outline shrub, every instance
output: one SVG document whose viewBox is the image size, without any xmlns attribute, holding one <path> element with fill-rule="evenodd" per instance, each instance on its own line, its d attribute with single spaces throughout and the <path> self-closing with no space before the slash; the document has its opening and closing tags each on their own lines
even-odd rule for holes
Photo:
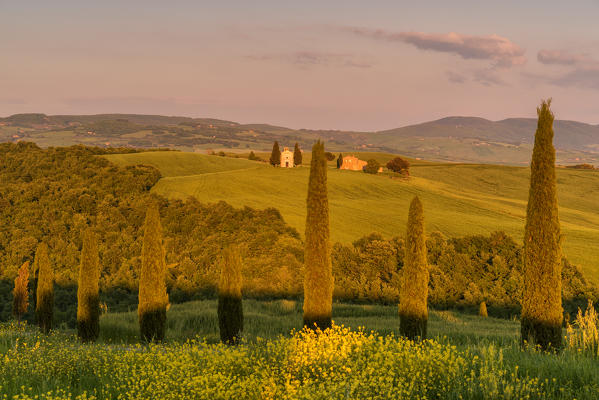
<svg viewBox="0 0 599 400">
<path fill-rule="evenodd" d="M 166 320 L 166 310 L 168 302 L 165 279 L 166 269 L 159 209 L 157 203 L 152 201 L 148 207 L 144 227 L 144 233 L 142 253 L 142 263 L 139 284 L 139 301 L 138 310 L 141 338 L 146 341 L 160 341 L 164 339 Z"/>
<path fill-rule="evenodd" d="M 237 247 L 231 246 L 223 251 L 221 262 L 221 270 L 219 284 L 218 307 L 217 311 L 218 316 L 221 341 L 226 344 L 237 344 L 243 329 L 242 283 L 242 261 Z"/>
<path fill-rule="evenodd" d="M 324 144 L 319 141 L 312 147 L 312 157 L 310 170 L 307 203 L 307 212 L 305 238 L 305 249 L 304 260 L 305 264 L 304 279 L 304 326 L 323 329 L 331 327 L 333 282 L 329 237 L 329 214 L 327 184 L 327 167 L 324 149 Z"/>
<path fill-rule="evenodd" d="M 335 155 L 333 153 L 329 152 L 325 152 L 325 156 L 327 161 L 333 161 L 335 159 Z"/>
<path fill-rule="evenodd" d="M 85 342 L 96 341 L 99 335 L 99 315 L 100 311 L 99 300 L 99 289 L 100 267 L 96 234 L 89 228 L 83 232 L 83 242 L 79 270 L 78 288 L 77 297 L 78 301 L 77 314 L 77 327 L 78 337 Z"/>
<path fill-rule="evenodd" d="M 249 161 L 250 160 L 256 161 L 259 160 L 259 159 L 252 150 L 251 152 L 250 150 L 250 153 L 248 157 Z"/>
<path fill-rule="evenodd" d="M 552 142 L 554 134 L 553 127 L 554 116 L 550 109 L 551 100 L 544 101 L 537 109 L 538 123 L 532 157 L 530 185 L 524 240 L 524 288 L 522 304 L 521 331 L 521 341 L 540 346 L 543 350 L 560 349 L 562 340 L 562 264 L 560 224 L 558 214 L 555 166 L 555 150 Z"/>
<path fill-rule="evenodd" d="M 584 314 L 579 307 L 577 316 L 572 325 L 570 324 L 567 325 L 567 343 L 570 348 L 587 353 L 593 356 L 599 356 L 599 317 L 593 305 L 593 302 L 589 299 L 586 311 Z"/>
</svg>

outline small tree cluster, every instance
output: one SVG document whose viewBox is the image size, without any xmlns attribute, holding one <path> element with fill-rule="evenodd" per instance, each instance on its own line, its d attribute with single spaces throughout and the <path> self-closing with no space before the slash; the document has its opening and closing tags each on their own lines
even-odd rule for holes
<svg viewBox="0 0 599 400">
<path fill-rule="evenodd" d="M 372 174 L 376 174 L 378 173 L 381 166 L 379 162 L 378 161 L 374 159 L 370 159 L 369 161 L 368 159 L 366 166 L 364 166 L 363 170 L 365 173 Z"/>
<path fill-rule="evenodd" d="M 253 151 L 250 151 L 248 158 L 249 160 L 256 161 L 260 159 L 257 157 Z"/>
<path fill-rule="evenodd" d="M 333 153 L 329 152 L 325 152 L 325 156 L 327 161 L 331 161 L 335 160 L 335 155 Z"/>
<path fill-rule="evenodd" d="M 242 285 L 242 263 L 239 251 L 235 246 L 231 246 L 223 251 L 221 262 L 221 271 L 219 283 L 218 310 L 217 308 L 221 341 L 226 344 L 234 344 L 238 343 L 243 327 Z"/>
<path fill-rule="evenodd" d="M 28 289 L 29 277 L 29 262 L 27 261 L 18 269 L 18 274 L 14 281 L 13 300 L 13 314 L 19 322 L 23 315 L 27 312 L 29 304 L 29 293 Z"/>
<path fill-rule="evenodd" d="M 409 175 L 409 173 L 410 163 L 406 160 L 400 157 L 396 157 L 388 162 L 386 165 L 387 168 L 392 171 L 398 173 L 405 173 L 405 174 Z"/>
</svg>

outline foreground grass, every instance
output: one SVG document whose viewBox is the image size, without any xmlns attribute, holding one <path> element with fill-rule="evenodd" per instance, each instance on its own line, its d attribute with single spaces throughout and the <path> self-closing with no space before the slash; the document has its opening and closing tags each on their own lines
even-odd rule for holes
<svg viewBox="0 0 599 400">
<path fill-rule="evenodd" d="M 489 233 L 501 229 L 517 240 L 522 240 L 529 181 L 529 168 L 491 165 L 447 164 L 415 162 L 411 169 L 410 180 L 397 179 L 329 168 L 328 181 L 332 241 L 350 243 L 374 231 L 390 237 L 404 235 L 409 203 L 415 194 L 423 201 L 427 231 L 440 231 L 449 237 Z M 274 207 L 280 211 L 286 222 L 303 234 L 305 222 L 305 195 L 307 188 L 309 167 L 291 169 L 273 168 L 263 163 L 246 160 L 189 153 L 165 152 L 105 156 L 121 166 L 142 163 L 153 165 L 163 172 L 163 177 L 152 190 L 167 197 L 184 199 L 192 195 L 202 202 L 215 202 L 224 200 L 236 207 L 248 206 L 259 209 Z M 599 203 L 595 200 L 599 194 L 599 172 L 558 168 L 558 188 L 564 252 L 570 261 L 580 266 L 588 277 L 599 282 L 599 248 L 595 245 L 599 240 Z M 362 158 L 378 157 L 382 163 L 393 155 L 369 153 Z M 304 158 L 309 159 L 309 152 Z"/>
<path fill-rule="evenodd" d="M 599 397 L 599 360 L 567 349 L 559 355 L 520 350 L 518 342 L 518 322 L 467 315 L 450 311 L 431 311 L 429 326 L 433 339 L 420 343 L 405 341 L 395 334 L 398 323 L 396 307 L 336 304 L 334 308 L 335 322 L 352 328 L 337 327 L 323 336 L 302 332 L 289 334 L 301 326 L 301 303 L 286 300 L 244 302 L 246 321 L 243 345 L 230 348 L 217 343 L 216 303 L 212 301 L 192 302 L 173 306 L 168 313 L 167 343 L 145 346 L 137 343 L 138 331 L 135 313 L 106 314 L 102 318 L 102 335 L 98 344 L 80 344 L 72 332 L 57 332 L 48 337 L 39 335 L 36 329 L 14 325 L 0 325 L 0 399 L 49 399 L 86 398 L 109 399 L 366 399 L 488 399 L 492 398 L 569 399 L 595 399 Z"/>
<path fill-rule="evenodd" d="M 0 397 L 24 399 L 116 398 L 133 399 L 374 399 L 487 399 L 491 398 L 570 399 L 593 399 L 599 396 L 599 374 L 596 361 L 568 352 L 558 355 L 547 355 L 521 351 L 516 347 L 501 348 L 493 344 L 475 345 L 463 348 L 432 340 L 416 343 L 392 336 L 381 336 L 337 327 L 321 336 L 308 332 L 231 347 L 199 340 L 161 345 L 82 345 L 72 336 L 57 334 L 44 338 L 26 331 L 20 336 L 0 331 L 0 341 L 8 334 L 11 341 L 0 363 Z"/>
</svg>

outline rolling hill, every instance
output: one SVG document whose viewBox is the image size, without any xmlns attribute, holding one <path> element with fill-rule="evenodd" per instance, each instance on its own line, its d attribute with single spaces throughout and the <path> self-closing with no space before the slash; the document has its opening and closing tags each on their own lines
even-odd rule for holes
<svg viewBox="0 0 599 400">
<path fill-rule="evenodd" d="M 129 146 L 141 148 L 166 147 L 186 151 L 268 151 L 276 139 L 283 146 L 293 146 L 296 141 L 307 150 L 316 139 L 324 139 L 330 151 L 399 153 L 416 158 L 447 162 L 461 162 L 515 165 L 528 165 L 537 120 L 529 118 L 513 118 L 500 121 L 492 121 L 475 117 L 449 117 L 434 121 L 378 132 L 294 129 L 266 124 L 240 124 L 236 122 L 215 119 L 152 115 L 122 114 L 73 115 L 18 114 L 0 119 L 0 141 L 32 141 L 43 147 L 79 144 L 103 146 Z M 555 138 L 558 164 L 575 164 L 586 163 L 599 165 L 599 126 L 572 121 L 555 121 Z"/>
<path fill-rule="evenodd" d="M 330 163 L 328 178 L 332 240 L 348 243 L 372 232 L 378 232 L 387 237 L 404 235 L 409 203 L 414 195 L 420 196 L 425 208 L 426 227 L 428 231 L 439 231 L 449 237 L 473 234 L 485 234 L 501 229 L 518 240 L 522 239 L 527 198 L 529 168 L 508 166 L 417 162 L 412 167 L 410 180 L 395 179 L 382 175 L 375 176 L 357 172 L 336 170 Z M 309 168 L 305 167 L 290 169 L 273 168 L 264 163 L 232 158 L 188 153 L 167 152 L 111 155 L 104 156 L 119 165 L 132 165 L 140 162 L 153 165 L 162 171 L 163 176 L 152 190 L 171 198 L 185 198 L 192 195 L 204 203 L 224 200 L 237 207 L 247 206 L 260 209 L 273 206 L 280 211 L 286 221 L 303 235 L 305 218 L 305 202 Z M 564 253 L 571 261 L 580 266 L 591 279 L 599 282 L 599 203 L 595 200 L 599 194 L 599 172 L 591 170 L 576 170 L 561 168 L 557 170 L 561 223 L 564 236 Z M 379 156 L 383 162 L 392 155 L 372 153 L 361 157 Z"/>
</svg>

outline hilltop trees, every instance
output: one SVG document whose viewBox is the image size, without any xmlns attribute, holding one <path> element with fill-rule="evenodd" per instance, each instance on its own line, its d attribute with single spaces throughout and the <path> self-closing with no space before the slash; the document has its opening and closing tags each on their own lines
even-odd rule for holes
<svg viewBox="0 0 599 400">
<path fill-rule="evenodd" d="M 294 165 L 297 166 L 301 165 L 302 164 L 302 160 L 303 158 L 301 150 L 298 143 L 296 141 L 294 148 L 293 159 L 294 157 Z"/>
<path fill-rule="evenodd" d="M 557 199 L 555 167 L 555 150 L 552 142 L 554 134 L 553 127 L 554 116 L 550 109 L 551 100 L 546 100 L 537 108 L 538 122 L 531 164 L 530 186 L 524 240 L 524 287 L 522 303 L 521 328 L 521 339 L 535 345 L 539 345 L 544 350 L 560 348 L 562 343 L 562 279 L 562 261 L 560 228 Z"/>
<path fill-rule="evenodd" d="M 313 329 L 315 328 L 326 329 L 332 325 L 332 305 L 333 281 L 329 237 L 329 215 L 327 185 L 327 163 L 324 150 L 324 143 L 319 141 L 313 145 L 308 189 L 304 260 L 305 264 L 304 289 L 304 325 Z"/>
<path fill-rule="evenodd" d="M 84 342 L 95 341 L 99 335 L 99 288 L 100 268 L 97 239 L 95 233 L 89 228 L 83 232 L 83 245 L 82 249 L 79 269 L 78 288 L 77 296 L 78 300 L 77 315 L 77 329 L 79 338 Z"/>
<path fill-rule="evenodd" d="M 26 313 L 29 305 L 29 294 L 28 290 L 29 276 L 29 262 L 27 261 L 18 269 L 18 274 L 14 281 L 13 298 L 13 314 L 20 322 L 21 317 Z"/>
<path fill-rule="evenodd" d="M 343 157 L 341 153 L 340 153 L 337 159 L 336 165 L 337 163 L 337 169 L 340 169 L 343 163 Z"/>
<path fill-rule="evenodd" d="M 145 220 L 142 253 L 142 263 L 139 284 L 139 299 L 138 312 L 141 336 L 144 341 L 160 341 L 164 339 L 166 320 L 166 310 L 168 302 L 168 296 L 166 290 L 165 276 L 166 272 L 165 254 L 163 246 L 162 231 L 158 206 L 153 200 L 148 206 Z"/>
<path fill-rule="evenodd" d="M 42 332 L 48 334 L 52 328 L 54 300 L 54 272 L 50 263 L 47 245 L 42 241 L 37 248 L 34 261 L 34 270 L 37 274 L 36 305 L 36 312 L 37 322 Z"/>
<path fill-rule="evenodd" d="M 400 157 L 396 157 L 388 162 L 386 165 L 387 168 L 392 171 L 398 173 L 404 173 L 409 176 L 409 173 L 410 163 L 406 160 Z"/>
<path fill-rule="evenodd" d="M 226 344 L 234 344 L 238 342 L 240 334 L 243 329 L 242 283 L 242 263 L 239 251 L 236 246 L 231 246 L 223 251 L 221 262 L 221 269 L 218 292 L 218 317 L 221 341 Z"/>
<path fill-rule="evenodd" d="M 404 264 L 401 279 L 399 313 L 400 317 L 400 333 L 410 339 L 426 338 L 428 313 L 427 304 L 429 277 L 429 272 L 427 262 L 427 252 L 424 225 L 423 209 L 419 198 L 415 196 L 410 205 L 407 229 Z"/>
<path fill-rule="evenodd" d="M 270 160 L 269 160 L 271 165 L 274 166 L 280 165 L 281 159 L 281 154 L 279 146 L 278 141 L 274 141 L 273 148 L 271 153 Z"/>
</svg>

